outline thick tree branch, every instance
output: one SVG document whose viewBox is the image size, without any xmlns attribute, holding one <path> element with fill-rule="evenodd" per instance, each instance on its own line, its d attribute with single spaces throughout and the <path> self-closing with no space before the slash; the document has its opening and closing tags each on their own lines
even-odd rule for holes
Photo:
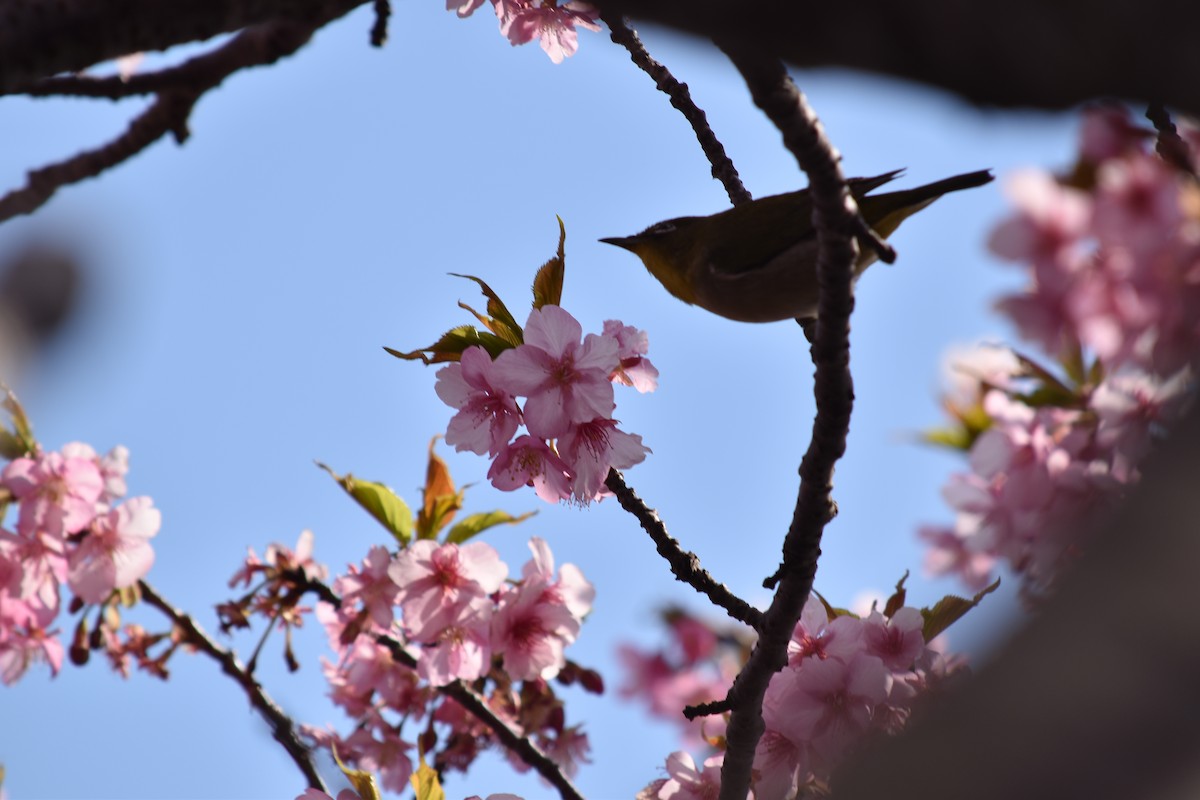
<svg viewBox="0 0 1200 800">
<path fill-rule="evenodd" d="M 621 473 L 616 470 L 610 470 L 605 485 L 613 493 L 624 510 L 633 515 L 655 544 L 658 553 L 667 560 L 676 579 L 687 584 L 708 598 L 715 605 L 725 610 L 730 617 L 757 629 L 761 622 L 761 612 L 737 596 L 724 583 L 719 583 L 700 564 L 698 556 L 681 548 L 678 541 L 671 537 L 655 511 L 647 506 L 625 482 Z"/>
<path fill-rule="evenodd" d="M 309 787 L 329 792 L 311 758 L 310 750 L 298 737 L 292 720 L 267 693 L 231 651 L 217 644 L 192 617 L 172 606 L 144 580 L 137 583 L 144 600 L 167 616 L 183 633 L 185 643 L 196 648 L 219 663 L 222 670 L 244 689 L 252 705 L 270 726 L 273 737 L 282 746 L 304 775 Z"/>
<path fill-rule="evenodd" d="M 792 0 L 763 0 L 749 5 L 722 0 L 594 0 L 605 13 L 622 14 L 710 37 L 718 36 L 782 58 L 799 67 L 847 67 L 918 81 L 951 91 L 976 104 L 1064 109 L 1092 99 L 1108 97 L 1156 101 L 1200 115 L 1200 49 L 1195 47 L 1195 31 L 1200 29 L 1200 4 L 1183 0 L 1052 0 L 1007 0 L 1002 4 L 962 2 L 958 0 L 861 0 L 851 3 L 803 3 Z"/>
<path fill-rule="evenodd" d="M 721 800 L 745 800 L 751 781 L 754 752 L 763 730 L 762 701 L 771 677 L 787 663 L 787 645 L 814 583 L 823 527 L 834 515 L 830 496 L 833 466 L 844 452 L 854 396 L 849 368 L 849 320 L 854 304 L 851 267 L 857 256 L 858 210 L 841 172 L 837 154 L 803 95 L 787 76 L 782 63 L 753 49 L 721 44 L 745 79 L 755 102 L 782 132 L 784 141 L 808 176 L 813 198 L 813 225 L 817 232 L 819 297 L 818 314 L 812 352 L 815 367 L 814 392 L 817 408 L 810 445 L 801 462 L 799 492 L 791 526 L 785 538 L 776 594 L 763 616 L 758 643 L 729 691 L 731 715 L 727 731 L 727 748 L 722 769 Z"/>
</svg>

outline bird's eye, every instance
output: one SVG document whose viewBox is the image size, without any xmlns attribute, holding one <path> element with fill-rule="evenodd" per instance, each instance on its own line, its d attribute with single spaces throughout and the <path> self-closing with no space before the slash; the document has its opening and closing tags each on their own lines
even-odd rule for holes
<svg viewBox="0 0 1200 800">
<path fill-rule="evenodd" d="M 646 234 L 655 235 L 670 233 L 676 230 L 676 224 L 672 221 L 664 221 L 655 224 L 645 231 Z"/>
</svg>

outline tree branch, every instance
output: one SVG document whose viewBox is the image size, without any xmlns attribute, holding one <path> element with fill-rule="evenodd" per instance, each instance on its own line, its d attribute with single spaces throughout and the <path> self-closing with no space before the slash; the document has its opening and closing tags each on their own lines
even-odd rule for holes
<svg viewBox="0 0 1200 800">
<path fill-rule="evenodd" d="M 440 693 L 456 701 L 491 730 L 502 744 L 512 751 L 557 789 L 563 800 L 584 800 L 583 796 L 557 764 L 530 739 L 517 733 L 503 720 L 494 713 L 480 694 L 458 680 L 437 688 Z M 287 574 L 296 586 L 315 594 L 322 600 L 337 608 L 341 608 L 342 600 L 333 590 L 322 582 L 309 579 L 300 569 Z M 377 643 L 388 649 L 394 660 L 414 670 L 417 668 L 417 661 L 396 639 L 384 634 L 375 636 Z"/>
<path fill-rule="evenodd" d="M 611 41 L 626 48 L 635 64 L 654 80 L 656 87 L 670 98 L 671 105 L 681 112 L 692 128 L 700 145 L 711 165 L 713 177 L 722 183 L 733 205 L 749 201 L 753 198 L 742 183 L 735 167 L 709 125 L 705 113 L 692 100 L 687 85 L 678 81 L 665 66 L 650 56 L 637 34 L 618 13 L 602 12 L 601 19 L 609 26 Z"/>
<path fill-rule="evenodd" d="M 314 30 L 371 0 L 150 0 L 56 0 L 52 5 L 43 0 L 0 0 L 0 95 L 48 76 L 82 71 L 88 67 L 132 53 L 163 50 L 179 44 L 199 41 L 266 23 L 287 22 Z"/>
<path fill-rule="evenodd" d="M 731 715 L 727 731 L 727 748 L 722 769 L 721 800 L 744 800 L 750 787 L 755 749 L 763 730 L 762 701 L 771 677 L 787 663 L 787 645 L 810 592 L 816 572 L 824 526 L 834 515 L 830 492 L 834 464 L 844 452 L 853 402 L 853 391 L 849 365 L 849 320 L 854 304 L 851 268 L 857 256 L 856 238 L 858 211 L 839 166 L 840 157 L 824 135 L 823 127 L 779 61 L 756 50 L 725 44 L 721 45 L 745 79 L 755 102 L 781 131 L 785 144 L 808 175 L 813 199 L 813 225 L 817 232 L 819 301 L 812 355 L 815 366 L 814 392 L 817 407 L 811 442 L 799 469 L 801 480 L 793 519 L 785 539 L 776 593 L 761 622 L 759 641 L 729 692 Z"/>
<path fill-rule="evenodd" d="M 183 632 L 186 644 L 193 646 L 219 663 L 222 670 L 244 689 L 252 705 L 270 726 L 273 737 L 285 750 L 303 774 L 310 787 L 324 792 L 328 789 L 312 761 L 309 748 L 298 738 L 293 721 L 266 692 L 231 651 L 218 645 L 192 617 L 172 606 L 146 581 L 142 580 L 137 583 L 143 599 L 166 615 Z"/>
<path fill-rule="evenodd" d="M 154 103 L 133 121 L 125 132 L 107 144 L 29 173 L 27 184 L 0 197 L 0 222 L 22 214 L 31 213 L 48 201 L 59 188 L 97 176 L 140 152 L 168 133 L 173 133 L 177 142 L 182 143 L 188 138 L 188 120 L 195 103 L 205 92 L 219 85 L 231 74 L 247 67 L 270 64 L 293 53 L 311 39 L 314 28 L 293 22 L 281 21 L 249 28 L 216 50 L 192 59 L 176 67 L 132 77 L 128 80 L 71 76 L 52 77 L 20 89 L 21 93 L 37 96 L 66 95 L 116 98 L 151 92 L 159 93 Z"/>
<path fill-rule="evenodd" d="M 609 472 L 605 485 L 616 497 L 623 509 L 637 518 L 641 526 L 655 543 L 658 553 L 667 560 L 676 579 L 689 585 L 697 591 L 707 596 L 713 604 L 725 610 L 731 618 L 746 624 L 757 630 L 761 622 L 761 612 L 734 594 L 725 584 L 717 582 L 710 573 L 701 567 L 699 557 L 693 553 L 682 549 L 677 540 L 669 536 L 665 527 L 655 511 L 649 508 L 624 481 L 621 473 L 614 469 Z"/>
</svg>

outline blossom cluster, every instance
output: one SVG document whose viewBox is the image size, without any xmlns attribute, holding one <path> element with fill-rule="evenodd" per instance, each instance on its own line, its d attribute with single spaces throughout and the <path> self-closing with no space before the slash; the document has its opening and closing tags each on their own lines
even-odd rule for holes
<svg viewBox="0 0 1200 800">
<path fill-rule="evenodd" d="M 118 446 L 102 457 L 91 446 L 75 442 L 49 453 L 36 448 L 10 461 L 0 473 L 0 681 L 10 685 L 19 679 L 34 660 L 45 660 L 54 675 L 60 670 L 65 650 L 53 626 L 62 606 L 60 586 L 65 583 L 74 592 L 76 606 L 106 603 L 115 590 L 127 589 L 147 574 L 155 557 L 149 541 L 159 530 L 162 516 L 147 496 L 118 502 L 127 492 L 128 450 Z M 3 528 L 4 510 L 13 501 L 18 505 L 15 531 Z M 120 649 L 114 639 L 109 649 Z M 104 634 L 115 635 L 110 627 Z"/>
<path fill-rule="evenodd" d="M 484 696 L 490 709 L 513 729 L 533 738 L 569 775 L 587 758 L 588 738 L 577 726 L 566 726 L 561 704 L 546 681 L 556 678 L 579 679 L 596 690 L 599 677 L 567 661 L 563 649 L 578 637 L 582 620 L 591 610 L 594 590 L 576 566 L 566 563 L 557 570 L 547 542 L 535 537 L 529 542 L 532 555 L 517 580 L 510 580 L 508 567 L 490 545 L 477 541 L 460 544 L 426 539 L 414 541 L 393 557 L 384 547 L 373 547 L 363 562 L 332 583 L 341 605 L 319 602 L 315 614 L 325 627 L 337 660 L 323 662 L 332 700 L 357 721 L 354 732 L 343 738 L 330 730 L 305 728 L 319 745 L 332 747 L 349 763 L 378 774 L 385 789 L 402 792 L 414 771 L 410 754 L 417 743 L 402 736 L 402 725 L 426 723 L 425 732 L 416 736 L 427 753 L 435 730 L 441 733 L 436 765 L 441 769 L 465 770 L 481 750 L 495 743 L 490 730 L 455 701 L 436 690 L 458 679 L 478 687 L 491 680 L 491 691 Z M 403 655 L 388 646 L 387 640 L 403 645 Z M 415 668 L 402 656 L 414 657 Z"/>
<path fill-rule="evenodd" d="M 595 32 L 601 29 L 596 23 L 600 13 L 589 3 L 571 0 L 560 5 L 554 0 L 491 0 L 500 25 L 500 31 L 514 47 L 537 39 L 550 59 L 557 64 L 578 50 L 577 27 Z M 459 17 L 467 17 L 483 4 L 485 0 L 447 0 L 447 10 L 455 10 Z"/>
<path fill-rule="evenodd" d="M 919 533 L 932 547 L 926 566 L 934 573 L 954 573 L 974 588 L 988 583 L 993 569 L 1001 562 L 1021 576 L 1027 598 L 1043 596 L 1080 551 L 1082 522 L 1090 515 L 1111 506 L 1139 476 L 1139 463 L 1188 401 L 1195 382 L 1190 364 L 1200 344 L 1200 188 L 1193 177 L 1152 152 L 1153 132 L 1137 128 L 1122 109 L 1099 108 L 1084 115 L 1080 160 L 1070 177 L 1030 171 L 1013 176 L 1008 187 L 1018 213 L 995 230 L 989 243 L 994 252 L 1027 268 L 1032 280 L 1026 291 L 1003 298 L 998 306 L 1013 321 L 1022 337 L 1042 346 L 1055 366 L 1045 366 L 1032 356 L 984 347 L 958 362 L 960 391 L 945 404 L 956 419 L 956 427 L 938 437 L 968 451 L 970 470 L 952 476 L 943 494 L 957 513 L 954 525 L 926 526 Z M 1184 140 L 1200 147 L 1200 132 L 1183 127 Z"/>
<path fill-rule="evenodd" d="M 900 605 L 899 594 L 881 611 L 874 607 L 863 617 L 847 612 L 835 612 L 816 597 L 810 597 L 795 628 L 788 649 L 788 665 L 771 679 L 762 705 L 765 730 L 755 754 L 753 796 L 759 798 L 792 798 L 826 790 L 831 769 L 871 731 L 895 733 L 905 725 L 919 696 L 935 688 L 964 665 L 959 658 L 944 654 L 938 641 L 926 642 L 929 624 L 921 609 Z M 666 759 L 667 777 L 654 781 L 639 794 L 640 800 L 698 800 L 714 796 L 720 784 L 721 751 L 709 756 L 700 767 L 688 752 L 675 752 Z M 723 636 L 690 616 L 682 625 L 679 619 L 669 620 L 678 643 L 693 671 L 720 652 Z M 633 673 L 634 684 L 649 681 L 638 693 L 654 695 L 663 677 L 659 670 L 643 670 Z M 711 725 L 703 728 L 703 737 L 710 745 L 723 746 L 723 724 Z M 748 653 L 745 642 L 736 648 Z"/>
<path fill-rule="evenodd" d="M 547 502 L 571 499 L 583 505 L 608 493 L 604 483 L 609 470 L 626 468 L 643 461 L 648 451 L 640 436 L 619 430 L 612 414 L 615 408 L 613 382 L 630 385 L 642 393 L 656 389 L 658 372 L 645 356 L 649 344 L 645 333 L 616 321 L 606 321 L 602 334 L 582 335 L 582 325 L 558 305 L 546 305 L 532 311 L 524 328 L 523 343 L 500 353 L 494 360 L 482 345 L 465 349 L 459 361 L 438 371 L 436 388 L 439 398 L 458 411 L 447 427 L 446 442 L 456 448 L 494 457 L 488 476 L 494 486 L 507 492 L 529 484 Z M 522 423 L 529 432 L 513 438 Z"/>
</svg>

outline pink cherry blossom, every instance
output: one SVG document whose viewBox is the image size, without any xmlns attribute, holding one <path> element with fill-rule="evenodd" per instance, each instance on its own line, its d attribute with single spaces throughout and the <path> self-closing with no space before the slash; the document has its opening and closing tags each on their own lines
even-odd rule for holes
<svg viewBox="0 0 1200 800">
<path fill-rule="evenodd" d="M 609 377 L 615 382 L 633 387 L 640 393 L 653 392 L 657 387 L 659 372 L 645 356 L 648 351 L 648 336 L 646 332 L 614 320 L 605 320 L 603 328 L 603 335 L 617 339 L 619 365 Z"/>
<path fill-rule="evenodd" d="M 397 599 L 403 610 L 405 627 L 416 641 L 435 641 L 442 629 L 455 625 L 469 607 L 491 602 L 488 596 L 499 590 L 508 573 L 507 566 L 490 545 L 478 541 L 460 545 L 449 543 L 441 545 L 432 540 L 418 540 L 399 553 L 387 572 L 400 589 Z"/>
<path fill-rule="evenodd" d="M 503 352 L 496 360 L 492 377 L 513 393 L 527 398 L 524 408 L 525 424 L 533 436 L 548 440 L 566 433 L 570 426 L 600 418 L 610 418 L 614 406 L 612 385 L 608 377 L 618 365 L 618 342 L 613 338 L 590 334 L 580 343 L 583 328 L 570 314 L 558 306 L 548 305 L 533 311 L 526 324 L 523 345 Z"/>
<path fill-rule="evenodd" d="M 787 668 L 773 677 L 772 681 L 783 681 L 784 685 L 776 699 L 780 709 L 787 709 L 789 713 L 774 715 L 775 729 L 793 741 L 806 743 L 815 759 L 822 764 L 830 764 L 838 758 L 871 727 L 877 707 L 887 700 L 894 678 L 879 658 L 859 653 L 848 663 L 835 659 L 806 659 L 800 668 Z"/>
<path fill-rule="evenodd" d="M 465 18 L 469 16 L 478 8 L 484 4 L 485 0 L 446 0 L 446 9 L 455 11 L 460 18 Z"/>
<path fill-rule="evenodd" d="M 418 658 L 418 673 L 433 686 L 443 686 L 457 679 L 472 681 L 486 674 L 491 668 L 491 652 L 490 625 L 493 608 L 489 605 L 469 606 L 457 618 L 454 623 L 440 629 L 435 640 L 425 642 Z"/>
<path fill-rule="evenodd" d="M 610 469 L 625 469 L 643 461 L 650 450 L 642 445 L 642 436 L 619 431 L 616 420 L 598 418 L 589 422 L 571 426 L 562 435 L 558 443 L 559 451 L 574 478 L 572 494 L 577 502 L 585 504 L 609 493 L 604 484 Z"/>
<path fill-rule="evenodd" d="M 57 637 L 57 631 L 45 631 L 38 628 L 22 632 L 18 631 L 0 632 L 0 683 L 11 685 L 21 678 L 32 664 L 39 661 L 45 661 L 51 669 L 52 677 L 60 671 L 65 650 Z"/>
<path fill-rule="evenodd" d="M 798 666 L 804 659 L 815 658 L 822 660 L 832 657 L 847 660 L 862 649 L 863 621 L 853 616 L 839 616 L 829 622 L 824 606 L 817 597 L 810 596 L 793 632 L 788 648 L 789 665 Z"/>
<path fill-rule="evenodd" d="M 19 501 L 18 532 L 27 537 L 38 533 L 56 538 L 76 533 L 89 525 L 96 514 L 96 507 L 104 488 L 104 481 L 95 460 L 84 457 L 67 457 L 55 451 L 28 458 L 18 458 L 9 463 L 0 475 L 0 484 L 6 486 Z"/>
<path fill-rule="evenodd" d="M 389 630 L 394 619 L 393 608 L 400 590 L 389 575 L 391 557 L 386 548 L 377 545 L 370 548 L 361 569 L 351 566 L 349 574 L 339 577 L 333 584 L 334 591 L 341 595 L 344 606 L 360 603 L 376 627 L 382 632 Z"/>
<path fill-rule="evenodd" d="M 332 796 L 318 789 L 309 788 L 293 800 L 334 800 Z M 339 790 L 336 800 L 361 800 L 360 796 L 350 788 Z"/>
<path fill-rule="evenodd" d="M 271 543 L 265 551 L 264 560 L 267 564 L 279 570 L 299 569 L 310 580 L 324 581 L 328 574 L 328 568 L 313 559 L 315 538 L 311 530 L 303 530 L 299 536 L 294 550 L 278 543 Z M 250 551 L 250 557 L 255 555 Z"/>
<path fill-rule="evenodd" d="M 136 497 L 95 519 L 89 532 L 69 557 L 70 570 L 68 583 L 77 596 L 89 603 L 101 603 L 113 590 L 131 586 L 147 574 L 154 561 L 154 553 L 148 541 L 157 534 L 161 525 L 161 512 L 154 508 L 150 497 Z"/>
<path fill-rule="evenodd" d="M 884 665 L 894 672 L 903 672 L 911 670 L 916 660 L 924 652 L 925 644 L 923 635 L 924 619 L 917 608 L 904 607 L 897 610 L 890 618 L 885 618 L 879 611 L 873 611 L 863 622 L 863 638 L 866 652 L 881 659 Z"/>
<path fill-rule="evenodd" d="M 534 557 L 522 567 L 522 575 L 525 581 L 532 583 L 537 582 L 541 585 L 548 601 L 564 605 L 575 619 L 581 622 L 586 615 L 590 613 L 595 596 L 595 590 L 592 584 L 586 580 L 578 567 L 569 563 L 563 564 L 556 579 L 554 573 L 555 561 L 548 544 L 539 537 L 532 537 L 528 543 Z"/>
<path fill-rule="evenodd" d="M 540 581 L 528 581 L 519 586 L 507 586 L 501 593 L 498 606 L 492 618 L 492 641 L 494 650 L 503 654 L 503 668 L 515 680 L 528 680 L 539 678 L 549 680 L 556 676 L 565 662 L 564 647 L 578 636 L 580 624 L 565 605 L 554 601 Z"/>
<path fill-rule="evenodd" d="M 496 488 L 505 491 L 512 491 L 523 486 L 532 485 L 537 495 L 546 502 L 554 503 L 572 496 L 572 477 L 566 462 L 543 441 L 527 435 L 522 435 L 502 449 L 489 469 L 488 478 Z"/>
<path fill-rule="evenodd" d="M 723 761 L 723 754 L 711 757 L 704 762 L 703 768 L 698 768 L 692 756 L 685 752 L 679 751 L 668 756 L 666 763 L 668 778 L 654 796 L 662 800 L 716 800 L 720 792 L 720 767 Z"/>
<path fill-rule="evenodd" d="M 460 410 L 449 422 L 445 441 L 458 451 L 469 450 L 480 455 L 488 454 L 495 456 L 513 438 L 520 421 L 520 410 L 513 395 L 498 386 L 494 363 L 483 347 L 471 347 L 463 352 L 460 362 L 445 367 L 438 372 L 435 390 L 444 403 Z"/>
<path fill-rule="evenodd" d="M 555 64 L 561 63 L 565 57 L 573 55 L 578 49 L 576 26 L 598 32 L 600 27 L 594 23 L 599 13 L 591 6 L 578 0 L 572 0 L 560 6 L 539 0 L 493 0 L 500 23 L 501 31 L 514 46 L 526 43 L 536 38 L 540 40 L 542 48 Z"/>
</svg>

